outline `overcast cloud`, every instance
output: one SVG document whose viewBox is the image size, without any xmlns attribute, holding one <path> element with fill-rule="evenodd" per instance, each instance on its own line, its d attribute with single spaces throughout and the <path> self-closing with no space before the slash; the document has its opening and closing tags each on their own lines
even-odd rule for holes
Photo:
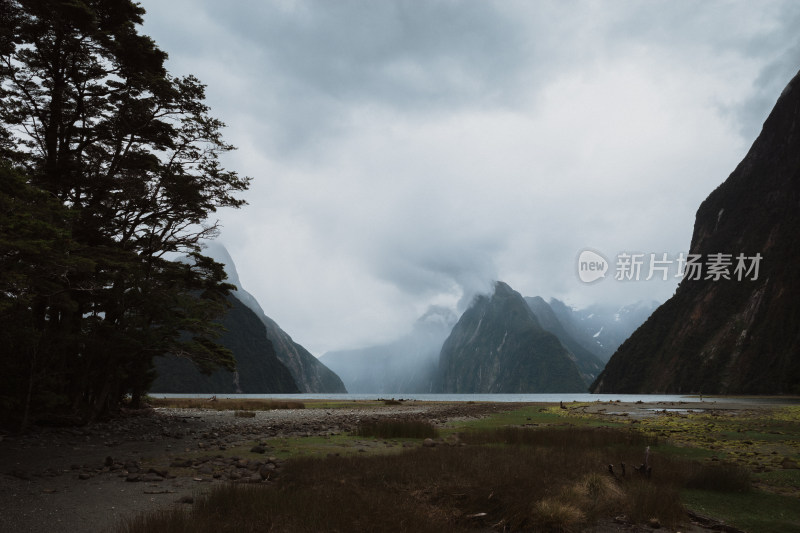
<svg viewBox="0 0 800 533">
<path fill-rule="evenodd" d="M 227 122 L 226 138 L 240 149 L 226 160 L 227 167 L 255 178 L 244 209 L 218 213 L 224 227 L 220 238 L 235 259 L 243 285 L 290 335 L 317 355 L 333 349 L 354 348 L 399 337 L 431 303 L 454 306 L 499 278 L 526 296 L 558 297 L 579 308 L 594 302 L 629 303 L 642 299 L 667 300 L 677 281 L 580 283 L 576 275 L 575 259 L 582 248 L 594 248 L 613 260 L 620 251 L 675 254 L 688 250 L 697 206 L 740 162 L 784 86 L 800 67 L 800 3 L 793 1 L 553 1 L 290 1 L 145 0 L 144 29 L 170 55 L 169 68 L 174 75 L 194 74 L 208 85 L 207 96 L 214 115 Z"/>
</svg>

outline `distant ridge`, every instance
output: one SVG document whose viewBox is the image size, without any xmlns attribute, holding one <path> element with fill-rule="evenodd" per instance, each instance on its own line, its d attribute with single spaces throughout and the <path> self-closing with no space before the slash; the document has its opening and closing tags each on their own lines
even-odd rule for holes
<svg viewBox="0 0 800 533">
<path fill-rule="evenodd" d="M 358 349 L 332 351 L 322 355 L 319 359 L 341 377 L 349 392 L 389 394 L 406 393 L 427 393 L 434 392 L 435 381 L 441 347 L 458 318 L 452 310 L 437 306 L 431 306 L 416 322 L 411 332 L 392 342 Z"/>
<path fill-rule="evenodd" d="M 229 280 L 233 284 L 237 286 L 236 296 L 257 315 L 265 326 L 267 337 L 272 341 L 278 358 L 290 371 L 301 392 L 312 393 L 343 393 L 347 391 L 341 379 L 302 346 L 294 341 L 290 335 L 280 328 L 276 322 L 265 314 L 258 301 L 242 287 L 235 264 L 228 251 L 221 243 L 211 241 L 208 245 L 206 253 L 217 261 L 225 265 Z"/>
<path fill-rule="evenodd" d="M 228 282 L 236 286 L 228 300 L 234 305 L 221 322 L 228 331 L 221 337 L 220 343 L 233 351 L 237 361 L 237 374 L 231 374 L 220 371 L 210 377 L 202 376 L 191 363 L 173 358 L 156 358 L 157 377 L 150 391 L 159 392 L 219 392 L 231 392 L 228 382 L 237 378 L 242 393 L 277 393 L 288 392 L 325 393 L 347 393 L 346 389 L 340 378 L 279 327 L 277 323 L 266 315 L 257 300 L 242 287 L 234 261 L 224 246 L 216 242 L 209 242 L 204 253 L 225 266 Z M 258 386 L 244 388 L 242 384 L 249 383 L 249 375 L 259 376 L 264 372 L 275 372 L 277 381 L 257 380 Z M 284 371 L 289 375 L 293 386 L 288 388 L 282 376 Z M 270 360 L 274 357 L 283 370 L 279 370 Z M 182 390 L 166 390 L 167 383 L 172 388 L 178 387 Z M 189 387 L 200 388 L 204 390 L 185 390 Z"/>
</svg>

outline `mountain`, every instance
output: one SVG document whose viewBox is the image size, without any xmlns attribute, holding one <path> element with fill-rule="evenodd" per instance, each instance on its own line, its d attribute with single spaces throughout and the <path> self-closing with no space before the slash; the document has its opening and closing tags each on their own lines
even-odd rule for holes
<svg viewBox="0 0 800 533">
<path fill-rule="evenodd" d="M 292 337 L 279 327 L 277 323 L 265 314 L 255 297 L 243 289 L 233 260 L 227 250 L 222 244 L 213 241 L 208 243 L 204 253 L 218 262 L 224 264 L 228 277 L 227 281 L 237 287 L 236 297 L 257 316 L 266 328 L 266 337 L 271 340 L 278 358 L 290 371 L 301 392 L 308 393 L 346 393 L 347 391 L 341 379 L 337 375 L 299 344 L 293 341 Z"/>
<path fill-rule="evenodd" d="M 448 393 L 521 393 L 582 392 L 587 390 L 577 366 L 556 336 L 544 330 L 534 314 L 521 295 L 503 282 L 496 282 L 492 296 L 479 295 L 460 318 L 442 347 L 439 360 L 438 391 Z"/>
<path fill-rule="evenodd" d="M 570 352 L 571 358 L 576 364 L 587 387 L 592 383 L 602 370 L 605 364 L 597 355 L 577 341 L 574 336 L 567 332 L 551 307 L 545 300 L 538 297 L 525 297 L 524 300 L 534 313 L 541 327 L 556 336 L 564 347 Z"/>
<path fill-rule="evenodd" d="M 237 372 L 218 370 L 208 376 L 201 374 L 192 362 L 185 358 L 175 356 L 157 357 L 154 362 L 157 375 L 150 389 L 150 393 L 200 393 L 204 394 L 245 393 L 293 393 L 300 392 L 290 372 L 277 357 L 271 341 L 267 338 L 265 326 L 253 312 L 234 296 L 230 295 L 228 299 L 232 306 L 220 322 L 226 330 L 219 339 L 220 344 L 232 350 L 237 362 Z"/>
<path fill-rule="evenodd" d="M 417 321 L 410 333 L 393 342 L 359 349 L 326 352 L 319 359 L 341 377 L 350 393 L 376 393 L 387 394 L 410 393 L 428 393 L 433 391 L 433 384 L 438 366 L 438 357 L 442 345 L 458 318 L 452 310 L 438 306 L 432 306 Z"/>
<path fill-rule="evenodd" d="M 551 299 L 549 305 L 559 322 L 570 337 L 584 348 L 595 355 L 605 364 L 617 349 L 652 313 L 660 305 L 655 301 L 642 301 L 621 307 L 599 304 L 595 304 L 583 309 L 575 309 L 556 299 Z"/>
<path fill-rule="evenodd" d="M 785 89 L 746 156 L 731 174 L 700 206 L 697 212 L 689 253 L 699 255 L 702 268 L 699 278 L 688 270 L 672 298 L 663 305 L 618 349 L 592 387 L 593 392 L 757 394 L 800 393 L 800 277 L 797 270 L 800 257 L 800 141 L 800 76 L 799 72 Z M 722 270 L 730 279 L 714 279 Z"/>
</svg>

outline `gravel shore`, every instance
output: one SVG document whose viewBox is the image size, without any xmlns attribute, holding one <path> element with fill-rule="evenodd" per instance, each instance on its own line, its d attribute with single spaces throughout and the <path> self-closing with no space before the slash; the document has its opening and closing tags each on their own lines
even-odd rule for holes
<svg viewBox="0 0 800 533">
<path fill-rule="evenodd" d="M 251 460 L 247 468 L 214 458 L 228 449 L 251 445 L 277 437 L 299 437 L 337 434 L 351 431 L 362 420 L 389 416 L 423 418 L 438 423 L 460 418 L 475 417 L 510 407 L 493 404 L 450 404 L 408 402 L 400 406 L 258 411 L 253 418 L 234 417 L 234 412 L 203 409 L 153 409 L 136 412 L 115 420 L 78 428 L 39 428 L 26 435 L 0 434 L 0 532 L 91 532 L 112 531 L 123 521 L 145 511 L 185 505 L 215 483 L 232 481 L 237 474 L 240 481 L 248 481 L 248 475 L 256 481 L 271 469 L 280 470 L 280 461 L 266 457 L 258 462 Z"/>
</svg>

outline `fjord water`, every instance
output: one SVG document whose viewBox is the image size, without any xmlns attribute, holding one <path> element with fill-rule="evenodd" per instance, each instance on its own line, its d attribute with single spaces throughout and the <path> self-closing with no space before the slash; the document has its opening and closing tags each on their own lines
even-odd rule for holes
<svg viewBox="0 0 800 533">
<path fill-rule="evenodd" d="M 397 394 L 393 395 L 364 393 L 352 394 L 301 393 L 299 394 L 219 394 L 218 398 L 245 399 L 282 399 L 305 400 L 331 400 L 346 401 L 388 399 L 401 399 L 410 401 L 487 402 L 557 403 L 562 402 L 635 402 L 639 401 L 647 403 L 664 402 L 715 402 L 738 401 L 742 398 L 726 397 L 702 397 L 695 395 L 594 394 L 586 393 L 507 394 Z M 182 394 L 158 393 L 151 396 L 167 398 L 208 398 L 210 394 Z M 756 402 L 770 402 L 769 398 L 747 399 Z"/>
</svg>

